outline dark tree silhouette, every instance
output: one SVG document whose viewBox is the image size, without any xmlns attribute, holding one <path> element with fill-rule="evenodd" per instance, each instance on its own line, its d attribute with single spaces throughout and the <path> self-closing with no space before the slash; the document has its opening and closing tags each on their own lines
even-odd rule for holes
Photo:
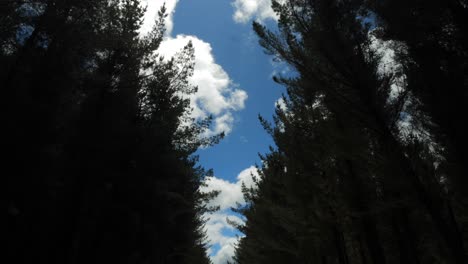
<svg viewBox="0 0 468 264">
<path fill-rule="evenodd" d="M 1 142 L 6 155 L 8 227 L 5 237 L 9 244 L 5 261 L 9 263 L 210 263 L 206 253 L 206 242 L 201 215 L 212 209 L 205 206 L 207 200 L 215 196 L 216 192 L 204 194 L 197 191 L 207 172 L 197 165 L 197 158 L 193 153 L 200 147 L 217 143 L 222 135 L 206 138 L 200 136 L 210 125 L 211 119 L 199 121 L 191 119 L 188 96 L 197 90 L 187 82 L 194 68 L 194 51 L 191 42 L 173 58 L 166 60 L 156 54 L 164 35 L 165 7 L 161 9 L 154 29 L 143 37 L 139 32 L 145 9 L 138 0 L 38 1 L 13 1 L 2 4 L 0 58 L 2 87 L 5 92 L 2 115 L 7 135 Z"/>
<path fill-rule="evenodd" d="M 413 73 L 402 61 L 403 68 L 386 74 L 379 69 L 382 59 L 375 45 L 382 29 L 376 28 L 375 13 L 367 1 L 296 1 L 274 2 L 272 6 L 279 16 L 277 33 L 255 22 L 253 26 L 266 52 L 287 63 L 296 70 L 298 76 L 293 78 L 277 77 L 273 79 L 287 87 L 286 109 L 277 108 L 274 126 L 262 121 L 278 147 L 263 158 L 262 178 L 256 189 L 244 190 L 248 206 L 236 209 L 246 217 L 246 225 L 238 227 L 247 236 L 242 239 L 236 253 L 237 262 L 244 263 L 466 263 L 465 242 L 458 227 L 461 220 L 454 217 L 449 194 L 462 186 L 452 187 L 444 182 L 444 172 L 439 165 L 446 162 L 447 153 L 435 147 L 438 136 L 421 122 L 413 121 L 408 133 L 401 127 L 405 116 L 430 118 L 431 112 L 425 112 L 418 107 L 418 95 L 412 91 L 411 82 L 406 86 L 396 81 L 402 76 L 410 80 Z M 404 54 L 406 45 L 395 42 L 394 49 Z M 399 85 L 400 92 L 395 92 L 395 85 Z"/>
</svg>

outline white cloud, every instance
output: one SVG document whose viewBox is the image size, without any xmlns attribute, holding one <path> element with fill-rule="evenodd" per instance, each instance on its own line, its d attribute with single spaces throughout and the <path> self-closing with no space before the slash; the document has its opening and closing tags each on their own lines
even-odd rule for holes
<svg viewBox="0 0 468 264">
<path fill-rule="evenodd" d="M 275 59 L 271 59 L 270 62 L 271 67 L 272 65 L 273 70 L 270 76 L 270 78 L 277 77 L 284 77 L 293 76 L 295 73 L 290 66 L 290 65 L 283 61 L 282 60 L 278 61 Z"/>
<path fill-rule="evenodd" d="M 169 58 L 181 50 L 191 40 L 195 51 L 195 64 L 194 73 L 189 82 L 198 87 L 198 92 L 191 96 L 192 117 L 201 118 L 211 115 L 215 118 L 212 130 L 206 134 L 216 134 L 222 132 L 229 133 L 232 129 L 235 119 L 233 113 L 244 108 L 247 95 L 245 91 L 238 88 L 221 66 L 217 64 L 213 55 L 211 45 L 195 36 L 182 35 L 172 36 L 173 22 L 173 16 L 178 0 L 145 0 L 148 7 L 141 33 L 150 32 L 159 9 L 165 1 L 169 16 L 166 21 L 167 29 L 166 36 L 158 51 L 160 55 Z M 235 232 L 235 228 L 228 224 L 227 219 L 241 223 L 242 219 L 230 213 L 230 208 L 236 206 L 236 202 L 245 203 L 241 188 L 243 182 L 249 187 L 255 186 L 252 177 L 259 177 L 255 167 L 252 166 L 240 172 L 235 183 L 214 177 L 206 178 L 207 187 L 201 187 L 201 191 L 221 190 L 220 195 L 213 201 L 211 205 L 220 205 L 221 210 L 213 214 L 207 215 L 206 232 L 211 244 L 218 245 L 220 249 L 216 252 L 212 252 L 213 248 L 207 249 L 214 264 L 224 264 L 232 258 L 238 238 L 227 234 Z"/>
<path fill-rule="evenodd" d="M 214 190 L 219 190 L 220 192 L 217 198 L 212 201 L 210 205 L 220 205 L 220 211 L 206 216 L 208 220 L 206 224 L 207 237 L 211 245 L 217 245 L 220 249 L 216 252 L 212 252 L 212 248 L 208 251 L 214 264 L 225 264 L 227 260 L 231 260 L 238 242 L 238 238 L 231 235 L 226 235 L 224 231 L 236 232 L 235 228 L 228 223 L 227 219 L 240 224 L 244 221 L 239 217 L 232 214 L 229 209 L 236 206 L 236 203 L 245 204 L 241 188 L 243 182 L 248 187 L 256 187 L 253 177 L 259 178 L 257 170 L 253 165 L 239 173 L 236 179 L 236 182 L 231 182 L 215 177 L 210 177 L 206 179 L 207 186 L 201 188 L 201 192 L 208 192 Z"/>
<path fill-rule="evenodd" d="M 396 51 L 395 53 L 396 47 L 400 50 L 406 50 L 406 46 L 402 43 L 394 41 L 385 41 L 377 38 L 371 34 L 369 36 L 371 43 L 370 47 L 372 51 L 376 53 L 376 55 L 380 57 L 380 60 L 378 66 L 378 74 L 384 76 L 395 75 L 392 79 L 391 88 L 389 99 L 389 102 L 397 98 L 405 91 L 406 83 L 406 76 L 401 72 L 404 72 L 403 65 L 398 61 Z"/>
<path fill-rule="evenodd" d="M 229 76 L 220 65 L 216 63 L 212 52 L 212 48 L 210 44 L 201 40 L 195 36 L 183 35 L 179 35 L 174 38 L 168 38 L 164 40 L 158 52 L 169 58 L 179 51 L 191 40 L 195 50 L 195 63 L 194 74 L 189 79 L 190 83 L 198 87 L 198 92 L 191 96 L 191 105 L 193 109 L 192 116 L 196 118 L 203 118 L 209 115 L 214 116 L 214 129 L 208 134 L 216 134 L 221 132 L 230 133 L 234 123 L 234 118 L 232 112 L 240 110 L 245 107 L 245 101 L 248 97 L 245 91 L 237 88 Z"/>
<path fill-rule="evenodd" d="M 179 0 L 143 0 L 142 5 L 148 7 L 144 17 L 144 22 L 142 26 L 141 31 L 143 33 L 149 32 L 152 28 L 154 24 L 158 12 L 164 3 L 167 10 L 168 17 L 166 19 L 166 30 L 167 28 L 166 34 L 171 35 L 173 27 L 173 15 L 175 11 L 176 6 Z"/>
<path fill-rule="evenodd" d="M 236 183 L 232 183 L 223 179 L 215 177 L 208 177 L 205 182 L 206 182 L 207 186 L 202 188 L 202 191 L 206 191 L 219 190 L 220 194 L 214 199 L 210 203 L 210 205 L 219 205 L 221 210 L 229 209 L 230 207 L 235 206 L 236 202 L 244 202 L 243 195 L 242 196 L 241 186 Z"/>
<path fill-rule="evenodd" d="M 229 134 L 232 130 L 233 125 L 234 123 L 234 119 L 233 115 L 229 112 L 225 114 L 216 118 L 214 122 L 214 128 L 206 134 L 211 135 L 209 134 L 215 135 L 224 132 L 225 134 Z"/>
<path fill-rule="evenodd" d="M 226 211 L 221 211 L 215 213 L 211 215 L 206 225 L 207 236 L 212 244 L 218 244 L 220 247 L 232 245 L 236 242 L 236 238 L 232 236 L 227 236 L 223 234 L 223 231 L 226 230 L 233 232 L 235 231 L 235 227 L 231 226 L 226 219 L 240 223 L 243 221 L 238 217 L 230 214 Z"/>
<path fill-rule="evenodd" d="M 398 63 L 395 50 L 393 47 L 396 43 L 395 41 L 385 41 L 377 38 L 371 34 L 369 36 L 371 43 L 370 47 L 380 58 L 380 62 L 378 66 L 378 73 L 382 75 L 390 74 L 399 71 L 402 65 Z"/>
<path fill-rule="evenodd" d="M 232 4 L 235 10 L 234 11 L 233 19 L 238 23 L 246 23 L 252 19 L 256 19 L 262 21 L 268 19 L 277 19 L 277 15 L 274 12 L 271 7 L 271 0 L 235 0 Z M 284 2 L 284 0 L 278 2 Z"/>
<path fill-rule="evenodd" d="M 276 99 L 275 106 L 275 107 L 280 109 L 284 112 L 285 112 L 289 109 L 287 109 L 287 105 L 283 97 L 282 97 L 277 100 Z"/>
<path fill-rule="evenodd" d="M 378 74 L 385 76 L 393 75 L 390 86 L 390 93 L 386 103 L 394 103 L 402 99 L 401 96 L 405 96 L 402 108 L 399 113 L 399 117 L 396 123 L 400 136 L 404 141 L 413 136 L 427 145 L 436 159 L 442 159 L 444 158 L 437 153 L 443 153 L 442 148 L 434 139 L 424 126 L 420 122 L 423 120 L 431 120 L 426 116 L 418 116 L 418 118 L 414 118 L 411 108 L 414 104 L 418 104 L 418 102 L 411 93 L 405 94 L 407 91 L 407 80 L 406 75 L 404 72 L 404 67 L 397 57 L 396 51 L 407 53 L 407 47 L 404 43 L 390 40 L 385 41 L 377 38 L 372 34 L 369 35 L 371 43 L 370 47 L 372 51 L 376 53 L 380 60 L 378 66 Z"/>
<path fill-rule="evenodd" d="M 246 187 L 251 188 L 249 187 L 254 187 L 256 186 L 254 180 L 254 178 L 258 180 L 259 177 L 257 169 L 255 166 L 252 166 L 248 168 L 239 173 L 239 174 L 237 177 L 237 184 L 241 184 L 244 183 Z"/>
<path fill-rule="evenodd" d="M 210 177 L 206 178 L 206 186 L 202 187 L 201 190 L 203 192 L 207 192 L 215 190 L 219 190 L 220 194 L 213 200 L 211 201 L 210 205 L 220 206 L 220 209 L 223 210 L 233 207 L 238 203 L 245 203 L 242 192 L 242 184 L 243 182 L 247 188 L 254 187 L 256 186 L 252 177 L 259 178 L 257 170 L 255 166 L 252 166 L 242 171 L 241 171 L 237 177 L 237 182 L 230 182 L 226 180 L 215 177 Z"/>
<path fill-rule="evenodd" d="M 218 252 L 212 259 L 213 264 L 225 264 L 229 261 L 230 262 L 232 262 L 232 258 L 235 252 L 235 248 L 238 242 L 239 241 L 235 238 L 231 238 L 232 242 L 232 243 L 222 246 L 220 250 Z"/>
<path fill-rule="evenodd" d="M 154 19 L 159 9 L 165 1 L 168 14 L 170 14 L 166 21 L 168 32 L 157 53 L 169 58 L 181 50 L 191 40 L 195 50 L 195 64 L 194 73 L 189 80 L 191 84 L 198 87 L 198 92 L 191 96 L 192 117 L 197 118 L 203 118 L 212 115 L 214 118 L 213 128 L 209 131 L 207 131 L 206 136 L 217 134 L 223 132 L 227 134 L 231 132 L 235 121 L 233 112 L 241 110 L 245 107 L 245 102 L 248 96 L 244 90 L 239 89 L 222 67 L 217 64 L 213 55 L 211 45 L 195 36 L 183 35 L 171 36 L 173 25 L 173 16 L 178 0 L 144 0 L 148 5 L 142 32 L 148 32 L 154 24 Z"/>
</svg>

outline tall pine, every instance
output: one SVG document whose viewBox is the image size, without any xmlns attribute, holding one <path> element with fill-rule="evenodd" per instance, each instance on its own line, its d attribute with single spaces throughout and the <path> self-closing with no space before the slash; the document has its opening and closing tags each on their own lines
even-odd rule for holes
<svg viewBox="0 0 468 264">
<path fill-rule="evenodd" d="M 239 263 L 282 263 L 286 262 L 318 263 L 465 263 L 466 257 L 463 240 L 444 190 L 444 185 L 437 170 L 436 150 L 431 151 L 428 145 L 436 137 L 431 134 L 425 139 L 402 132 L 401 122 L 403 117 L 420 113 L 401 107 L 412 99 L 405 87 L 400 87 L 404 92 L 395 92 L 396 72 L 390 74 L 379 71 L 380 57 L 374 46 L 372 30 L 374 13 L 370 11 L 364 1 L 286 1 L 282 4 L 273 1 L 273 7 L 279 16 L 277 33 L 255 22 L 254 28 L 266 52 L 287 63 L 296 70 L 298 77 L 274 79 L 287 87 L 286 109 L 277 109 L 274 127 L 265 123 L 278 148 L 264 158 L 261 170 L 262 179 L 257 190 L 245 190 L 249 206 L 237 209 L 245 214 L 247 222 L 241 229 L 246 235 L 241 241 L 235 257 Z"/>
<path fill-rule="evenodd" d="M 201 215 L 210 209 L 202 203 L 217 193 L 200 194 L 198 189 L 207 172 L 197 165 L 197 158 L 193 153 L 200 147 L 216 143 L 222 135 L 204 139 L 201 134 L 210 126 L 210 119 L 198 121 L 190 117 L 189 96 L 197 90 L 187 82 L 194 68 L 194 49 L 190 43 L 173 58 L 164 59 L 156 53 L 164 35 L 165 7 L 162 8 L 153 30 L 144 36 L 139 33 L 145 9 L 138 0 L 48 1 L 39 0 L 7 3 L 1 30 L 1 82 L 5 92 L 5 129 L 8 135 L 1 143 L 7 156 L 7 188 L 8 228 L 5 239 L 10 242 L 6 262 L 19 263 L 42 262 L 55 263 L 209 263 Z"/>
</svg>

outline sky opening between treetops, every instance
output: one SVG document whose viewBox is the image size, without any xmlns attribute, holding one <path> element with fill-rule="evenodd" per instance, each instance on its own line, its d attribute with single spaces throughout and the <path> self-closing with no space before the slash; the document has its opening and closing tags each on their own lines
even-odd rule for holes
<svg viewBox="0 0 468 264">
<path fill-rule="evenodd" d="M 142 31 L 146 32 L 150 30 L 158 10 L 164 3 L 169 14 L 166 20 L 167 29 L 165 38 L 159 50 L 162 55 L 169 58 L 182 48 L 188 41 L 192 41 L 195 49 L 195 70 L 190 80 L 192 84 L 198 86 L 198 92 L 191 97 L 194 118 L 202 118 L 212 114 L 215 122 L 208 134 L 225 133 L 226 137 L 216 146 L 199 150 L 200 162 L 204 167 L 214 169 L 215 176 L 209 177 L 203 190 L 221 190 L 220 194 L 212 203 L 220 206 L 220 210 L 207 216 L 206 232 L 211 245 L 208 252 L 214 264 L 224 263 L 232 258 L 240 233 L 227 222 L 228 217 L 230 221 L 242 221 L 241 217 L 229 209 L 239 203 L 244 203 L 241 187 L 243 181 L 248 186 L 252 186 L 253 179 L 257 174 L 254 164 L 260 162 L 258 153 L 265 153 L 273 143 L 257 119 L 259 114 L 268 119 L 273 115 L 276 105 L 280 105 L 282 88 L 271 81 L 272 76 L 279 73 L 286 74 L 290 71 L 286 65 L 275 62 L 263 52 L 251 27 L 252 20 L 268 24 L 275 22 L 277 18 L 270 6 L 270 0 L 240 0 L 230 1 L 206 0 L 200 1 L 156 0 L 146 0 L 142 2 L 148 6 Z"/>
</svg>

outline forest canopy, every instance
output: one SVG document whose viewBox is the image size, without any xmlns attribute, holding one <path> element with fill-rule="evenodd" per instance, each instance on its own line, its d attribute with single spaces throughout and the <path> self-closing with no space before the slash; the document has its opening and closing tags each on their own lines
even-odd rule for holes
<svg viewBox="0 0 468 264">
<path fill-rule="evenodd" d="M 165 33 L 166 8 L 162 7 L 152 30 L 146 34 L 140 34 L 145 8 L 138 0 L 32 1 L 2 1 L 0 20 L 0 81 L 4 95 L 2 118 L 6 135 L 1 142 L 5 155 L 7 187 L 6 202 L 8 208 L 6 240 L 9 244 L 6 263 L 210 263 L 206 250 L 207 244 L 201 215 L 214 209 L 206 206 L 206 201 L 215 196 L 217 192 L 201 193 L 199 188 L 208 172 L 198 165 L 195 151 L 200 147 L 217 143 L 223 135 L 203 136 L 211 123 L 211 117 L 195 120 L 192 115 L 188 96 L 198 89 L 187 81 L 194 71 L 194 49 L 191 41 L 172 58 L 164 58 L 157 53 Z"/>
<path fill-rule="evenodd" d="M 187 34 L 171 37 L 175 0 L 169 10 L 163 5 L 148 28 L 146 0 L 6 0 L 0 2 L 0 83 L 3 92 L 2 115 L 4 163 L 7 253 L 2 257 L 4 263 L 93 263 L 218 264 L 231 262 L 241 264 L 279 263 L 330 264 L 468 264 L 468 111 L 468 2 L 464 0 L 249 0 L 232 0 L 233 20 L 238 23 L 253 21 L 252 28 L 261 49 L 275 65 L 285 66 L 288 71 L 275 71 L 270 86 L 280 85 L 285 92 L 277 102 L 272 119 L 259 115 L 259 122 L 274 145 L 260 155 L 260 164 L 241 171 L 234 183 L 217 177 L 200 162 L 198 154 L 220 142 L 240 119 L 230 112 L 243 109 L 247 95 L 214 60 L 210 44 Z M 241 36 L 227 27 L 212 33 L 227 43 L 221 61 L 237 61 L 243 67 L 234 74 L 256 73 L 261 64 L 248 65 L 251 46 L 245 45 L 234 51 L 239 39 L 252 39 L 250 35 Z M 208 238 L 210 215 L 219 209 L 224 213 L 213 216 L 218 233 L 225 232 L 223 225 L 231 225 L 230 237 L 221 244 Z M 211 75 L 194 82 L 198 62 L 202 62 Z M 254 87 L 253 97 L 263 101 L 268 97 L 263 87 Z M 223 166 L 237 162 L 227 152 L 221 157 L 209 156 L 215 161 L 226 159 Z M 205 61 L 196 58 L 196 46 L 205 48 Z M 181 41 L 185 42 L 172 57 L 165 50 L 177 50 Z M 258 145 L 241 136 L 242 144 Z M 203 25 L 197 20 L 190 24 L 195 28 Z M 253 85 L 263 83 L 247 78 Z M 247 155 L 237 148 L 237 155 Z"/>
<path fill-rule="evenodd" d="M 272 125 L 261 117 L 261 122 L 276 144 L 269 154 L 262 155 L 262 166 L 258 169 L 261 179 L 255 188 L 244 188 L 244 195 L 248 203 L 235 209 L 246 218 L 245 224 L 237 226 L 244 235 L 234 255 L 236 263 L 451 263 L 467 263 L 467 218 L 467 155 L 466 106 L 468 102 L 467 43 L 467 1 L 431 1 L 291 0 L 273 2 L 272 7 L 278 17 L 277 28 L 270 28 L 258 22 L 253 22 L 253 28 L 265 52 L 294 69 L 297 76 L 274 76 L 274 81 L 286 87 L 286 93 L 277 108 Z"/>
</svg>

